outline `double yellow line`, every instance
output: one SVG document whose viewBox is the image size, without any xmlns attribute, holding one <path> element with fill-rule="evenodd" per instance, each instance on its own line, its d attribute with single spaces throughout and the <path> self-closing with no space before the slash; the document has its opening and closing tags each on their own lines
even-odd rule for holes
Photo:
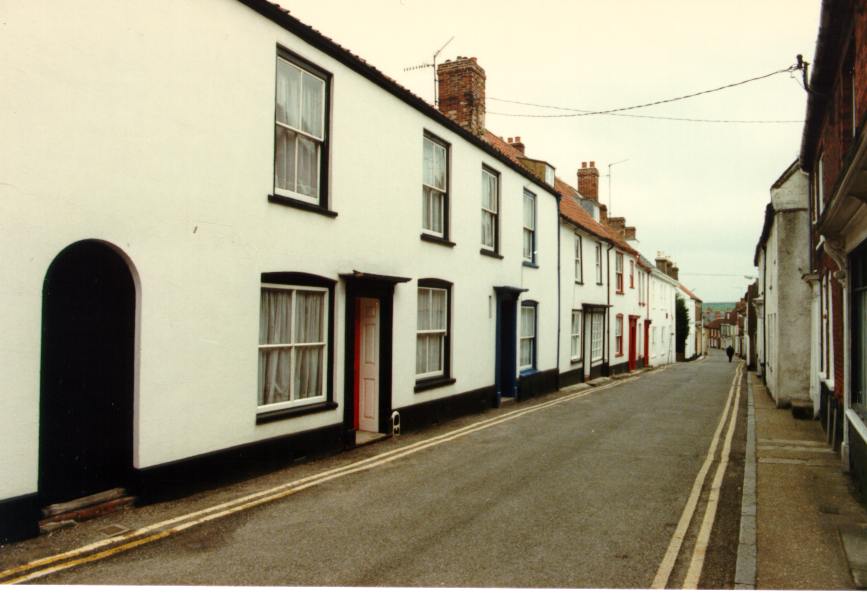
<svg viewBox="0 0 867 593">
<path fill-rule="evenodd" d="M 146 526 L 127 533 L 95 542 L 64 553 L 49 556 L 7 569 L 0 572 L 0 585 L 22 583 L 85 564 L 97 561 L 170 536 L 208 522 L 287 497 L 304 490 L 323 483 L 380 466 L 419 452 L 527 415 L 623 384 L 636 381 L 641 375 L 558 397 L 553 400 L 525 407 L 490 419 L 477 422 L 456 430 L 362 460 L 273 487 L 223 503 Z M 664 367 L 644 374 L 656 373 L 668 367 Z"/>
</svg>

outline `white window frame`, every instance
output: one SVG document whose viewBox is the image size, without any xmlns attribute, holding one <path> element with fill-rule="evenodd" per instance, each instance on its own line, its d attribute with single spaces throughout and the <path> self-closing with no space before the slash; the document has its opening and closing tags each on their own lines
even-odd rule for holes
<svg viewBox="0 0 867 593">
<path fill-rule="evenodd" d="M 537 352 L 536 353 L 537 344 L 538 311 L 536 303 L 522 304 L 520 308 L 519 325 L 520 332 L 518 353 L 519 359 L 519 371 L 535 369 Z M 523 315 L 524 309 L 532 310 L 533 314 L 532 334 L 525 334 L 523 324 Z M 530 359 L 529 363 L 525 364 L 521 360 L 523 350 L 522 345 L 525 341 L 530 341 Z"/>
<path fill-rule="evenodd" d="M 445 309 L 443 319 L 445 327 L 422 330 L 417 327 L 416 332 L 416 347 L 418 350 L 418 337 L 436 335 L 440 336 L 440 369 L 420 373 L 416 372 L 415 376 L 417 380 L 444 376 L 446 371 L 446 341 L 448 336 L 449 316 L 450 305 L 449 300 L 449 290 L 444 288 L 435 287 L 420 285 L 417 291 L 417 302 L 416 315 L 418 320 L 418 308 L 421 303 L 421 293 L 425 292 L 430 294 L 430 302 L 433 302 L 432 294 L 436 292 L 440 292 L 444 294 Z M 431 317 L 429 325 L 432 325 L 433 313 L 432 308 L 429 308 L 429 314 Z"/>
<path fill-rule="evenodd" d="M 499 174 L 483 165 L 482 172 L 482 228 L 481 248 L 497 253 L 498 249 L 499 223 L 499 200 L 500 193 Z M 485 185 L 484 180 L 486 175 L 492 179 L 495 189 L 493 200 L 493 209 L 485 208 Z M 492 219 L 492 244 L 486 244 L 484 241 L 484 222 L 487 216 Z"/>
<path fill-rule="evenodd" d="M 814 177 L 814 203 L 813 222 L 816 222 L 824 209 L 824 154 L 820 152 L 818 158 L 817 156 Z"/>
<path fill-rule="evenodd" d="M 590 313 L 591 317 L 591 364 L 599 362 L 604 359 L 604 344 L 605 322 L 605 313 L 601 311 L 593 311 Z M 595 326 L 598 319 L 598 332 Z M 598 347 L 598 356 L 597 353 L 597 345 Z"/>
<path fill-rule="evenodd" d="M 447 219 L 448 211 L 447 203 L 450 172 L 450 165 L 449 160 L 450 154 L 449 145 L 431 134 L 425 133 L 423 137 L 422 172 L 422 220 L 421 224 L 423 233 L 442 238 L 447 236 L 448 223 Z M 425 143 L 430 143 L 434 150 L 441 149 L 444 153 L 443 160 L 445 168 L 444 181 L 444 187 L 442 188 L 425 183 L 424 176 L 424 147 Z M 425 226 L 425 189 L 439 196 L 439 218 L 442 229 L 438 230 Z M 428 220 L 431 224 L 434 218 L 435 201 L 432 197 L 428 205 L 429 211 L 427 212 Z"/>
<path fill-rule="evenodd" d="M 537 246 L 536 227 L 536 195 L 525 188 L 523 189 L 523 211 L 522 215 L 523 223 L 522 247 L 523 261 L 530 263 L 535 263 L 536 259 Z M 527 203 L 528 199 L 531 205 L 529 211 L 532 215 L 532 220 L 527 221 Z M 529 242 L 530 254 L 527 253 L 527 237 L 529 237 Z"/>
<path fill-rule="evenodd" d="M 574 256 L 575 260 L 574 263 L 575 283 L 579 284 L 583 284 L 583 243 L 581 235 L 575 233 L 575 252 Z"/>
<path fill-rule="evenodd" d="M 635 287 L 635 264 L 634 260 L 630 259 L 629 261 L 630 267 L 630 289 L 634 289 Z"/>
<path fill-rule="evenodd" d="M 322 191 L 322 161 L 324 157 L 323 149 L 327 133 L 326 124 L 327 97 L 329 86 L 328 79 L 308 68 L 305 68 L 296 61 L 278 52 L 277 59 L 277 67 L 275 71 L 275 84 L 279 84 L 279 66 L 283 64 L 300 72 L 301 80 L 306 74 L 321 81 L 322 87 L 319 125 L 322 133 L 320 137 L 301 129 L 300 123 L 303 111 L 304 92 L 300 91 L 298 109 L 299 126 L 295 127 L 286 122 L 279 121 L 277 117 L 277 96 L 275 92 L 275 113 L 274 120 L 275 124 L 274 151 L 274 191 L 275 195 L 291 198 L 318 205 L 321 199 Z M 296 135 L 294 155 L 295 161 L 293 169 L 295 173 L 294 185 L 296 189 L 279 187 L 277 172 L 277 128 L 286 129 Z M 298 137 L 302 137 L 316 144 L 316 196 L 301 193 L 297 189 L 299 153 L 298 146 Z"/>
<path fill-rule="evenodd" d="M 328 358 L 329 298 L 329 289 L 315 286 L 274 284 L 275 283 L 262 283 L 260 291 L 265 290 L 273 290 L 291 292 L 290 331 L 293 342 L 281 344 L 259 344 L 258 351 L 283 350 L 290 350 L 289 386 L 290 396 L 289 401 L 258 405 L 258 398 L 264 386 L 259 384 L 257 394 L 257 413 L 261 413 L 299 406 L 312 404 L 327 401 L 327 374 L 330 362 Z M 321 342 L 295 343 L 295 308 L 296 300 L 295 295 L 298 291 L 322 293 L 322 334 L 325 339 Z M 297 348 L 319 346 L 323 350 L 321 370 L 322 395 L 300 399 L 294 397 L 295 352 Z M 260 318 L 262 313 L 260 304 Z"/>
<path fill-rule="evenodd" d="M 624 316 L 621 314 L 617 314 L 615 318 L 615 356 L 623 356 L 624 352 L 623 337 L 623 332 Z"/>
<path fill-rule="evenodd" d="M 573 309 L 571 313 L 570 348 L 570 356 L 571 362 L 580 362 L 583 358 L 583 311 L 580 309 Z M 576 330 L 576 315 L 577 317 L 577 333 Z M 577 353 L 576 350 L 576 343 L 577 345 Z"/>
<path fill-rule="evenodd" d="M 603 284 L 602 253 L 602 243 L 597 241 L 595 246 L 596 258 L 596 282 L 598 286 Z"/>
<path fill-rule="evenodd" d="M 617 294 L 624 294 L 624 282 L 623 259 L 623 254 L 619 252 L 615 252 L 615 280 L 616 278 L 615 286 Z"/>
</svg>

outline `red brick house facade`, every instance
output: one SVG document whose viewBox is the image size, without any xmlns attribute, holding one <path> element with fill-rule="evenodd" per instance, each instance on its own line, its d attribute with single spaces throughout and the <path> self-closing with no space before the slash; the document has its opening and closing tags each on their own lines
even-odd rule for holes
<svg viewBox="0 0 867 593">
<path fill-rule="evenodd" d="M 800 153 L 800 165 L 810 175 L 811 273 L 804 276 L 813 286 L 813 308 L 814 388 L 820 392 L 820 417 L 829 439 L 840 452 L 843 464 L 848 465 L 862 490 L 867 486 L 867 380 L 867 324 L 863 321 L 867 312 L 867 279 L 864 272 L 867 259 L 867 112 L 867 0 L 824 0 L 814 62 L 807 67 L 808 106 Z"/>
</svg>

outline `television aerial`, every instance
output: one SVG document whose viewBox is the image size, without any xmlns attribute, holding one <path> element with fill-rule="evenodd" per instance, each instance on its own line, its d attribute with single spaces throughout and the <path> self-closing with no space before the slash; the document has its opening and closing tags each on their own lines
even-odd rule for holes
<svg viewBox="0 0 867 593">
<path fill-rule="evenodd" d="M 438 107 L 438 83 L 436 71 L 437 61 L 437 57 L 454 38 L 453 35 L 449 40 L 438 49 L 433 55 L 430 63 L 424 63 L 409 67 L 403 69 L 404 72 L 419 70 L 427 68 L 432 68 L 433 72 L 434 100 L 434 105 Z"/>
</svg>

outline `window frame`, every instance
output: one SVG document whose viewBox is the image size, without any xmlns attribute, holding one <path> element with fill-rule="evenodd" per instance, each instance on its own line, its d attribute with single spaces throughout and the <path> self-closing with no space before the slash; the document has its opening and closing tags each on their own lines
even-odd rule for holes
<svg viewBox="0 0 867 593">
<path fill-rule="evenodd" d="M 338 406 L 333 398 L 334 344 L 334 310 L 336 282 L 330 279 L 310 274 L 290 272 L 261 273 L 259 288 L 259 319 L 261 324 L 261 297 L 263 289 L 293 291 L 292 306 L 290 313 L 292 337 L 294 341 L 295 323 L 295 291 L 324 293 L 322 319 L 323 344 L 322 383 L 323 394 L 312 398 L 291 399 L 291 391 L 294 387 L 294 355 L 290 361 L 290 397 L 288 401 L 259 405 L 259 394 L 264 386 L 258 384 L 257 372 L 256 423 L 261 424 L 294 416 L 334 409 Z M 295 348 L 303 344 L 293 342 L 286 344 L 266 344 L 269 350 L 286 347 Z M 263 346 L 257 337 L 257 359 Z"/>
<path fill-rule="evenodd" d="M 581 235 L 575 232 L 575 246 L 574 263 L 575 283 L 583 285 L 583 239 Z"/>
<path fill-rule="evenodd" d="M 449 235 L 450 227 L 449 223 L 451 171 L 451 145 L 441 138 L 427 130 L 424 129 L 422 147 L 422 173 L 421 177 L 422 195 L 422 207 L 421 230 L 422 237 L 429 237 L 436 240 L 449 242 Z M 424 150 L 425 142 L 430 142 L 443 148 L 445 152 L 445 187 L 441 190 L 424 182 Z M 442 210 L 440 214 L 441 218 L 442 232 L 424 227 L 425 208 L 424 197 L 426 188 L 442 194 Z"/>
<path fill-rule="evenodd" d="M 579 363 L 583 361 L 583 352 L 584 348 L 583 339 L 583 333 L 584 313 L 582 309 L 572 309 L 571 314 L 570 339 L 570 361 L 573 363 Z M 578 319 L 578 333 L 575 333 L 575 317 L 577 313 Z M 578 351 L 576 356 L 575 347 L 576 339 L 577 337 Z"/>
<path fill-rule="evenodd" d="M 333 75 L 299 55 L 279 45 L 276 49 L 274 72 L 273 124 L 272 167 L 272 192 L 268 197 L 270 202 L 294 207 L 327 215 L 333 217 L 337 214 L 329 210 L 329 187 L 331 123 L 330 118 Z M 320 139 L 309 133 L 277 120 L 277 108 L 279 72 L 280 60 L 322 81 L 323 85 L 322 100 L 322 138 Z M 278 126 L 287 129 L 298 135 L 311 139 L 317 143 L 318 152 L 317 167 L 318 196 L 309 196 L 298 191 L 278 187 L 277 182 L 277 130 Z M 295 173 L 297 181 L 297 162 L 299 153 L 296 149 L 296 160 Z"/>
<path fill-rule="evenodd" d="M 615 344 L 616 356 L 623 356 L 623 324 L 624 318 L 623 314 L 617 314 L 615 320 Z"/>
<path fill-rule="evenodd" d="M 624 281 L 623 258 L 623 253 L 617 251 L 615 254 L 615 268 L 616 290 L 616 294 L 624 294 Z"/>
<path fill-rule="evenodd" d="M 596 250 L 596 284 L 601 286 L 603 283 L 603 271 L 602 248 L 602 243 L 596 240 L 595 252 Z"/>
<path fill-rule="evenodd" d="M 500 252 L 500 225 L 501 195 L 501 177 L 498 171 L 484 164 L 482 166 L 482 179 L 485 180 L 485 175 L 489 175 L 496 182 L 496 206 L 496 210 L 492 211 L 484 207 L 484 182 L 482 185 L 482 206 L 481 208 L 482 224 L 483 229 L 486 213 L 492 215 L 493 223 L 493 245 L 485 245 L 483 236 L 481 242 L 481 249 L 484 254 L 497 256 Z"/>
<path fill-rule="evenodd" d="M 629 261 L 630 267 L 629 275 L 630 285 L 630 289 L 635 289 L 635 264 L 634 260 L 630 259 Z"/>
<path fill-rule="evenodd" d="M 814 212 L 813 213 L 813 223 L 817 222 L 824 209 L 824 151 L 820 150 L 816 159 L 814 168 L 813 191 Z"/>
<path fill-rule="evenodd" d="M 537 195 L 526 188 L 523 188 L 522 211 L 522 254 L 523 262 L 527 264 L 536 264 L 537 258 L 537 223 Z M 533 219 L 532 222 L 533 227 L 527 227 L 526 213 L 527 211 L 526 202 L 530 198 L 532 205 L 531 211 Z M 525 252 L 524 238 L 529 231 L 531 252 L 529 258 Z"/>
<path fill-rule="evenodd" d="M 590 310 L 591 351 L 591 367 L 596 363 L 604 361 L 605 357 L 605 321 L 606 315 L 604 310 L 596 310 Z M 594 352 L 597 344 L 597 332 L 594 331 L 593 324 L 595 319 L 599 319 L 599 327 L 598 338 L 599 354 L 597 357 Z"/>
<path fill-rule="evenodd" d="M 453 283 L 447 281 L 433 278 L 418 279 L 416 297 L 416 357 L 418 352 L 418 337 L 423 333 L 427 335 L 442 334 L 441 353 L 442 369 L 423 373 L 414 372 L 416 387 L 438 386 L 451 379 L 451 326 L 452 320 L 451 303 Z M 418 307 L 420 302 L 419 298 L 421 291 L 441 291 L 445 293 L 445 329 L 422 330 L 418 329 Z"/>
<path fill-rule="evenodd" d="M 538 332 L 538 302 L 533 300 L 521 301 L 519 310 L 518 329 L 518 336 L 519 340 L 518 347 L 518 367 L 520 372 L 524 373 L 537 370 Z M 533 310 L 533 335 L 524 335 L 523 320 L 523 309 Z M 531 346 L 531 359 L 529 364 L 522 364 L 522 350 L 521 346 L 524 340 L 530 340 Z"/>
</svg>

